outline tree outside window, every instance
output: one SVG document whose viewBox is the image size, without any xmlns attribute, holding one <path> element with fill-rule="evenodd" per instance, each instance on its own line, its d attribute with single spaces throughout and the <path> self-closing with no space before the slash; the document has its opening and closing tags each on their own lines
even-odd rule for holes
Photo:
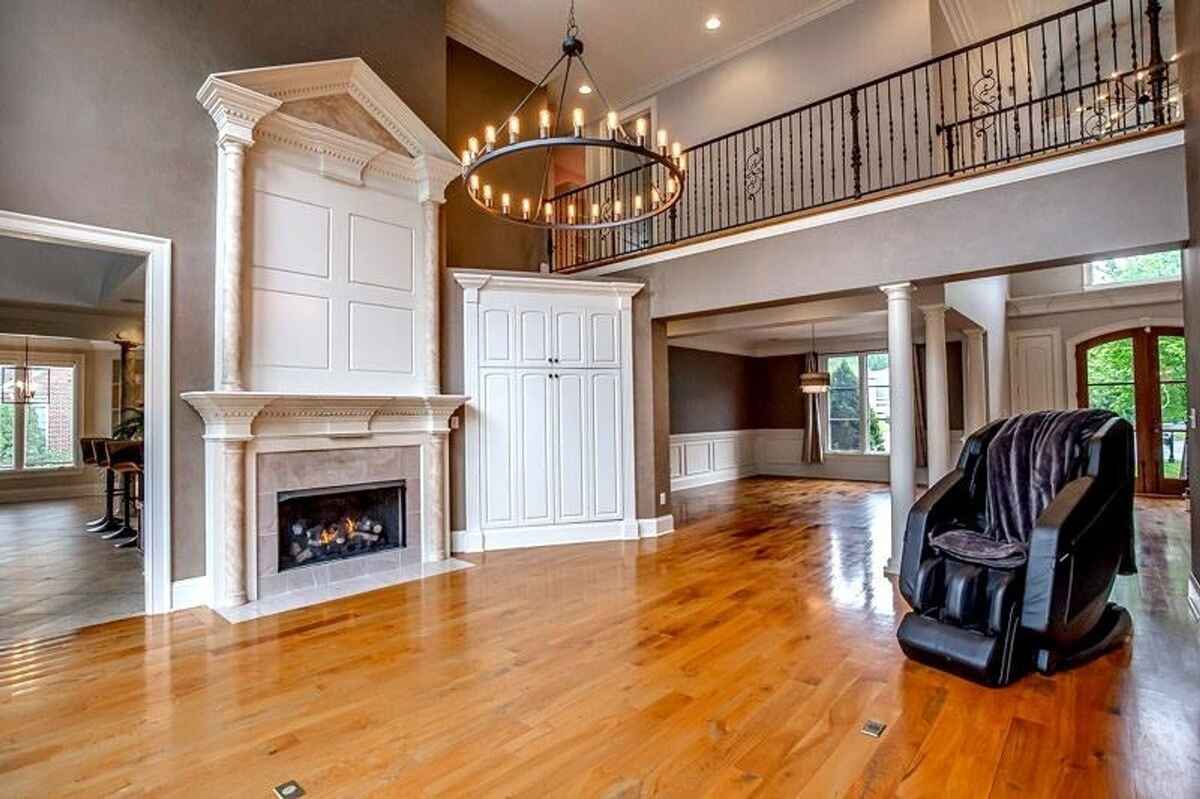
<svg viewBox="0 0 1200 799">
<path fill-rule="evenodd" d="M 825 369 L 830 372 L 831 384 L 827 399 L 829 412 L 826 448 L 828 452 L 886 454 L 890 448 L 890 402 L 887 352 L 832 355 L 825 358 Z"/>
<path fill-rule="evenodd" d="M 76 372 L 73 366 L 44 366 L 35 364 L 39 376 L 38 395 L 46 401 L 27 404 L 0 403 L 0 471 L 23 469 L 38 469 L 73 466 L 76 462 Z M 24 456 L 18 459 L 18 452 L 22 452 Z"/>
<path fill-rule="evenodd" d="M 1181 252 L 1177 250 L 1090 262 L 1085 267 L 1085 285 L 1089 287 L 1104 287 L 1125 284 L 1180 279 L 1181 275 Z"/>
</svg>

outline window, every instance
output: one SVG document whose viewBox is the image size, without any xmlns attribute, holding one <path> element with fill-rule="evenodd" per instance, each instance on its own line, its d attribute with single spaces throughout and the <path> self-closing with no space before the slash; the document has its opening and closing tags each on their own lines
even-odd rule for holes
<svg viewBox="0 0 1200 799">
<path fill-rule="evenodd" d="M 77 373 L 78 363 L 39 363 L 33 360 L 31 374 L 35 379 L 38 391 L 36 401 L 26 404 L 0 403 L 0 471 L 13 472 L 71 467 L 77 465 L 78 387 Z M 9 357 L 2 357 L 0 363 L 11 366 L 19 361 Z"/>
<path fill-rule="evenodd" d="M 890 406 L 888 356 L 886 351 L 825 356 L 824 367 L 831 374 L 831 385 L 827 396 L 828 406 L 828 429 L 826 433 L 826 451 L 837 453 L 886 454 L 890 449 Z"/>
<path fill-rule="evenodd" d="M 1084 268 L 1084 278 L 1085 288 L 1103 288 L 1117 285 L 1176 280 L 1181 279 L 1181 252 L 1176 250 L 1163 252 L 1097 261 L 1086 264 Z"/>
</svg>

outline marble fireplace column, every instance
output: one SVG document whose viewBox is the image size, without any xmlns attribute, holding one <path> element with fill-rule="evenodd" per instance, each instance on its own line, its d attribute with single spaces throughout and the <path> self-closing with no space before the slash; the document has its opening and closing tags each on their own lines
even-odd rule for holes
<svg viewBox="0 0 1200 799">
<path fill-rule="evenodd" d="M 221 374 L 220 389 L 226 391 L 242 391 L 245 387 L 242 370 L 242 340 L 244 255 L 243 251 L 244 229 L 244 169 L 246 144 L 228 137 L 220 143 L 220 156 L 223 179 L 222 218 L 224 249 L 222 254 L 221 277 L 223 307 L 221 353 Z"/>
<path fill-rule="evenodd" d="M 223 575 L 221 596 L 215 597 L 218 607 L 234 607 L 242 605 L 248 601 L 246 588 L 247 584 L 245 531 L 246 527 L 245 490 L 245 475 L 246 439 L 225 439 L 219 443 L 223 454 L 224 490 L 224 509 L 222 523 L 227 532 L 223 540 Z"/>
<path fill-rule="evenodd" d="M 424 214 L 423 293 L 423 302 L 425 313 L 425 346 L 424 357 L 425 393 L 429 395 L 441 394 L 440 373 L 440 293 L 439 220 L 440 202 L 430 199 L 421 202 Z"/>
<path fill-rule="evenodd" d="M 430 494 L 426 504 L 427 512 L 423 515 L 426 528 L 423 550 L 423 560 L 430 562 L 446 560 L 449 556 L 448 535 L 448 519 L 446 507 L 447 457 L 448 431 L 432 431 L 429 436 L 428 461 L 423 476 L 424 489 Z"/>
</svg>

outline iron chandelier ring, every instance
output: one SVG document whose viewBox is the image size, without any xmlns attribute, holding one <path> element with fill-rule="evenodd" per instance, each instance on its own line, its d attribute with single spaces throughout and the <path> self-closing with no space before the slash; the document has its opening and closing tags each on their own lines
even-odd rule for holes
<svg viewBox="0 0 1200 799">
<path fill-rule="evenodd" d="M 550 230 L 594 230 L 615 228 L 652 219 L 672 209 L 682 199 L 685 171 L 675 160 L 673 156 L 654 151 L 638 144 L 617 139 L 575 136 L 548 136 L 523 140 L 482 151 L 463 171 L 462 178 L 467 195 L 475 205 L 488 214 L 517 224 Z M 662 202 L 636 215 L 631 207 L 620 218 L 597 222 L 573 222 L 560 221 L 546 222 L 542 215 L 542 208 L 531 209 L 530 219 L 523 219 L 519 212 L 506 214 L 494 202 L 490 205 L 485 202 L 479 192 L 470 190 L 470 179 L 480 168 L 515 153 L 568 146 L 593 147 L 630 152 L 648 159 L 646 163 L 629 171 L 634 172 L 648 169 L 658 163 L 675 182 L 675 191 L 669 195 L 660 187 L 659 192 Z M 543 202 L 555 202 L 557 198 L 548 198 Z M 581 208 L 580 219 L 585 216 Z"/>
</svg>

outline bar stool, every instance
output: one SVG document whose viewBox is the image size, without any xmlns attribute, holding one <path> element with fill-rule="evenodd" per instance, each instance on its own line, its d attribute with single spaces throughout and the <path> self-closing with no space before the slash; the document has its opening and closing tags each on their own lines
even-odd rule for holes
<svg viewBox="0 0 1200 799">
<path fill-rule="evenodd" d="M 105 443 L 110 469 L 121 476 L 122 488 L 122 507 L 123 525 L 119 535 L 112 535 L 111 539 L 116 548 L 125 548 L 140 547 L 141 514 L 140 483 L 143 467 L 143 441 L 113 440 Z M 131 524 L 136 516 L 137 520 L 136 527 Z M 105 539 L 111 538 L 106 534 Z"/>
<path fill-rule="evenodd" d="M 107 533 L 119 530 L 122 522 L 116 515 L 114 508 L 115 498 L 121 493 L 116 485 L 115 473 L 107 467 L 106 454 L 104 444 L 108 439 L 101 437 L 85 437 L 80 439 L 82 457 L 85 464 L 102 468 L 105 472 L 105 513 L 85 526 L 86 531 L 96 533 Z"/>
</svg>

